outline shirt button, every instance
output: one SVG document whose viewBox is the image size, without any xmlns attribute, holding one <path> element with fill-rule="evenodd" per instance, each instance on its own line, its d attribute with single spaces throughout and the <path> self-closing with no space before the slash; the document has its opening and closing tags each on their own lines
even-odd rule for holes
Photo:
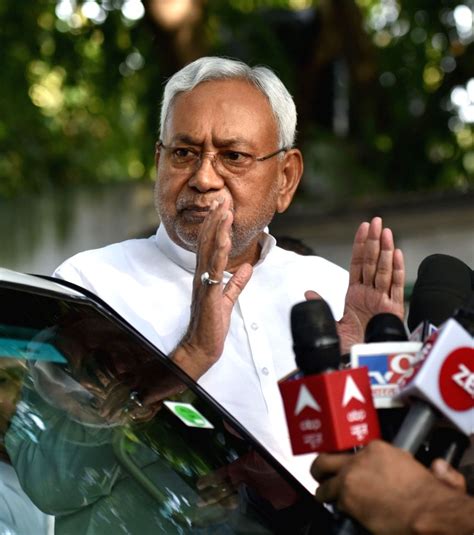
<svg viewBox="0 0 474 535">
<path fill-rule="evenodd" d="M 264 367 L 263 369 L 262 367 L 262 372 L 264 375 L 268 375 L 269 373 L 269 372 L 268 368 Z"/>
<path fill-rule="evenodd" d="M 251 324 L 251 328 L 254 330 L 257 330 L 259 326 L 258 325 L 258 324 L 254 322 L 254 323 Z"/>
</svg>

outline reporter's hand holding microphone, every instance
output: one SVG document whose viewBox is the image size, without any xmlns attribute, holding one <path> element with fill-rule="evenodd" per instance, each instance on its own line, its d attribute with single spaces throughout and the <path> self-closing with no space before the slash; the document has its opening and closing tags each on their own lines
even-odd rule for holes
<svg viewBox="0 0 474 535">
<path fill-rule="evenodd" d="M 443 460 L 435 461 L 430 470 L 417 461 L 407 452 L 384 442 L 376 440 L 355 454 L 320 454 L 313 464 L 311 473 L 320 484 L 316 493 L 316 499 L 321 502 L 335 504 L 339 509 L 355 518 L 374 535 L 409 535 L 413 534 L 472 535 L 474 531 L 474 499 L 465 493 L 465 485 L 463 476 Z"/>
</svg>

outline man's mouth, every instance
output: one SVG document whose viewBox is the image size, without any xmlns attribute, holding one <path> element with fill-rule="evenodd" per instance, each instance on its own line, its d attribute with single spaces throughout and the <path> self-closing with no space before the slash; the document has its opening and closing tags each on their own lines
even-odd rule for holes
<svg viewBox="0 0 474 535">
<path fill-rule="evenodd" d="M 201 223 L 207 215 L 209 211 L 209 205 L 204 206 L 196 205 L 187 205 L 178 210 L 181 215 L 186 221 L 196 223 Z"/>
</svg>

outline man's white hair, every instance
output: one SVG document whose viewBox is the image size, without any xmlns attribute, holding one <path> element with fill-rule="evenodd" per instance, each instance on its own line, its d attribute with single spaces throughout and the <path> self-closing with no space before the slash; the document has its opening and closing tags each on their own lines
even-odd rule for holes
<svg viewBox="0 0 474 535">
<path fill-rule="evenodd" d="M 170 108 L 177 95 L 183 92 L 190 91 L 202 82 L 213 80 L 234 79 L 243 79 L 251 83 L 267 97 L 278 126 L 280 148 L 291 148 L 295 141 L 297 116 L 294 102 L 289 92 L 275 73 L 268 68 L 261 66 L 251 67 L 240 61 L 219 57 L 202 57 L 189 64 L 176 73 L 170 78 L 165 86 L 161 109 L 160 126 L 160 135 L 163 136 Z"/>
</svg>

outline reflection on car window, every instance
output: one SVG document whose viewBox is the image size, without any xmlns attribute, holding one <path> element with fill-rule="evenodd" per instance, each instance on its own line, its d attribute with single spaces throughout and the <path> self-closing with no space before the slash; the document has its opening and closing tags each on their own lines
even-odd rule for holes
<svg viewBox="0 0 474 535">
<path fill-rule="evenodd" d="M 11 352 L 11 343 L 1 344 L 6 339 L 0 337 L 0 534 L 20 534 L 35 533 L 39 535 L 47 535 L 53 531 L 53 519 L 39 510 L 24 491 L 21 486 L 5 447 L 5 434 L 15 413 L 17 404 L 20 398 L 23 384 L 27 371 L 26 360 L 13 358 L 16 354 Z"/>
<path fill-rule="evenodd" d="M 30 292 L 20 288 L 0 288 L 0 361 L 2 367 L 1 428 L 3 460 L 15 469 L 21 490 L 45 519 L 54 518 L 55 534 L 74 534 L 217 533 L 326 533 L 327 515 L 295 481 L 216 404 L 147 342 L 97 304 L 82 300 Z"/>
</svg>

